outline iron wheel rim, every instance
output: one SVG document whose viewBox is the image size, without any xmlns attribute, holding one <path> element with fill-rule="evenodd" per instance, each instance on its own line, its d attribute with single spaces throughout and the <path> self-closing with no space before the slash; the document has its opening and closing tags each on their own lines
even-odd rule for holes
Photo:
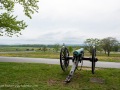
<svg viewBox="0 0 120 90">
<path fill-rule="evenodd" d="M 68 68 L 69 64 L 69 60 L 66 58 L 69 57 L 69 52 L 67 48 L 65 47 L 61 49 L 60 56 L 60 65 L 63 71 L 66 71 Z"/>
</svg>

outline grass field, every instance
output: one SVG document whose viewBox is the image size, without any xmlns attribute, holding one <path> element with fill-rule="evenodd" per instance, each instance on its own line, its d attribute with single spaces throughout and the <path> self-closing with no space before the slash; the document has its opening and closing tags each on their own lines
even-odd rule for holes
<svg viewBox="0 0 120 90">
<path fill-rule="evenodd" d="M 15 57 L 26 57 L 39 58 L 59 58 L 59 53 L 51 52 L 31 52 L 27 51 L 29 52 L 20 52 L 6 53 L 0 53 L 0 56 L 4 56 Z"/>
<path fill-rule="evenodd" d="M 68 74 L 69 72 L 64 73 L 61 69 L 59 65 L 53 65 L 41 64 L 23 63 L 1 63 L 0 61 L 0 90 L 120 90 L 120 69 L 105 69 L 97 68 L 97 69 L 94 75 L 92 73 L 91 75 L 91 70 L 85 68 L 84 67 L 82 71 L 76 71 L 73 78 L 71 82 L 67 84 L 64 84 L 63 82 Z"/>
</svg>

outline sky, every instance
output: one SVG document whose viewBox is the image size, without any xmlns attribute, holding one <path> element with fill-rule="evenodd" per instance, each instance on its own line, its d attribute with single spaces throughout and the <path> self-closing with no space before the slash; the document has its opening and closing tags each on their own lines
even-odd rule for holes
<svg viewBox="0 0 120 90">
<path fill-rule="evenodd" d="M 39 13 L 34 13 L 36 14 L 32 15 L 32 19 L 30 19 L 24 15 L 23 10 L 23 9 L 20 5 L 16 5 L 14 15 L 18 15 L 18 20 L 23 20 L 27 23 L 28 27 L 24 30 L 21 33 L 23 34 L 18 37 L 14 36 L 12 38 L 7 36 L 4 36 L 0 37 L 0 44 L 58 44 L 56 43 L 63 44 L 61 43 L 70 44 L 83 44 L 86 39 L 89 38 L 98 38 L 100 39 L 108 37 L 113 37 L 120 41 L 120 0 L 40 0 L 38 4 L 39 8 Z"/>
</svg>

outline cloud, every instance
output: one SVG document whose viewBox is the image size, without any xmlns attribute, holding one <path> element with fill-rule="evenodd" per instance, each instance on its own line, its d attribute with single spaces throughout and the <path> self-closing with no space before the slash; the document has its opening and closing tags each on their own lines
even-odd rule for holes
<svg viewBox="0 0 120 90">
<path fill-rule="evenodd" d="M 2 42 L 0 43 L 8 43 L 8 41 L 11 43 L 36 43 L 40 44 L 63 43 L 83 43 L 83 41 L 87 38 L 98 38 L 113 37 L 118 38 L 116 39 L 120 40 L 120 4 L 119 6 L 120 1 L 118 0 L 40 0 L 39 5 L 39 13 L 36 13 L 33 15 L 31 20 L 23 15 L 22 7 L 18 7 L 18 5 L 15 9 L 15 14 L 19 16 L 17 17 L 22 20 L 25 20 L 28 25 L 28 27 L 23 31 L 22 32 L 23 35 L 18 38 L 15 37 L 11 38 L 1 37 Z"/>
</svg>

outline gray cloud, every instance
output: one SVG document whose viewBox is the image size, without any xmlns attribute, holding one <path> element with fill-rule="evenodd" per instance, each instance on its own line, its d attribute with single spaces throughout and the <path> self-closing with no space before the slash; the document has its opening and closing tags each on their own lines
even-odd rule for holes
<svg viewBox="0 0 120 90">
<path fill-rule="evenodd" d="M 70 43 L 68 44 L 77 43 L 83 43 L 83 41 L 87 38 L 102 38 L 109 37 L 109 36 L 117 38 L 119 41 L 120 39 L 120 4 L 119 6 L 120 1 L 118 0 L 72 0 L 40 0 L 39 7 L 40 7 L 39 12 L 39 13 L 33 15 L 33 17 L 31 20 L 23 15 L 23 12 L 21 11 L 16 7 L 16 13 L 15 11 L 16 16 L 17 14 L 19 15 L 18 18 L 21 19 L 25 20 L 29 26 L 26 29 L 26 30 L 22 32 L 23 35 L 18 38 L 15 37 L 11 38 L 1 37 L 1 41 L 0 44 L 5 43 L 7 44 L 12 43 L 35 43 L 39 44 L 44 43 L 42 44 L 61 43 Z"/>
</svg>

